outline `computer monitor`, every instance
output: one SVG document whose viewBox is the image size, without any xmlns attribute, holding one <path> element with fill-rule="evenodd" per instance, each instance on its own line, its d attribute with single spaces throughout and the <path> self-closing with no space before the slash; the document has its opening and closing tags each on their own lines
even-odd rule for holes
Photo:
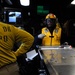
<svg viewBox="0 0 75 75">
<path fill-rule="evenodd" d="M 8 22 L 11 23 L 21 23 L 22 15 L 20 11 L 11 11 L 9 12 L 8 13 Z"/>
<path fill-rule="evenodd" d="M 4 13 L 4 22 L 6 22 L 10 24 L 21 24 L 22 22 L 22 13 L 21 9 L 11 8 L 5 8 Z"/>
</svg>

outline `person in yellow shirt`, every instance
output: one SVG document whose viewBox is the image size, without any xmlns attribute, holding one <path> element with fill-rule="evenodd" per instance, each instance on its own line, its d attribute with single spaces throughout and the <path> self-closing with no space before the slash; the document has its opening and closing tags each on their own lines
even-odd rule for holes
<svg viewBox="0 0 75 75">
<path fill-rule="evenodd" d="M 0 21 L 0 75 L 19 75 L 19 69 L 18 65 L 16 61 L 17 61 L 17 57 L 27 52 L 31 47 L 34 41 L 34 37 L 28 32 L 24 30 L 20 29 L 19 28 L 14 26 L 15 25 L 9 25 L 11 24 L 4 23 Z M 21 44 L 19 48 L 18 48 L 15 52 L 13 48 L 15 43 L 18 43 L 21 42 Z"/>
<path fill-rule="evenodd" d="M 35 42 L 34 40 L 35 45 L 48 46 L 59 46 L 65 42 L 67 41 L 65 37 L 66 37 L 66 36 L 60 25 L 60 22 L 59 24 L 58 19 L 55 14 L 51 13 L 47 14 L 47 15 L 45 19 L 45 27 L 43 27 L 39 33 L 35 36 Z"/>
<path fill-rule="evenodd" d="M 34 46 L 35 48 L 38 47 L 38 45 L 43 46 L 59 46 L 66 42 L 67 41 L 65 37 L 66 37 L 66 36 L 60 25 L 58 21 L 58 19 L 55 14 L 51 13 L 47 14 L 47 15 L 45 19 L 45 27 L 42 28 L 40 33 L 36 36 L 35 37 Z M 50 61 L 52 57 L 52 55 L 51 57 L 52 53 L 56 53 L 56 50 L 51 50 L 51 53 L 50 50 L 46 50 L 48 51 L 43 51 L 43 53 L 46 59 L 48 59 Z M 61 54 L 60 55 L 59 53 L 58 58 L 61 58 Z M 61 62 L 61 60 L 57 60 L 60 62 Z M 55 54 L 54 57 L 56 57 Z M 36 44 L 36 47 L 35 46 Z"/>
</svg>

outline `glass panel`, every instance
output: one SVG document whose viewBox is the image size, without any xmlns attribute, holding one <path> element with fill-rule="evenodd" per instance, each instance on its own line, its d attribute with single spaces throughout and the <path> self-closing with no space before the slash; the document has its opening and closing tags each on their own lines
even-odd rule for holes
<svg viewBox="0 0 75 75">
<path fill-rule="evenodd" d="M 52 68 L 55 73 L 56 74 L 51 73 L 53 74 L 49 73 L 52 75 L 75 75 L 75 49 L 73 48 L 69 48 L 68 46 L 64 48 L 56 47 L 58 46 L 54 47 L 46 46 L 43 46 L 39 47 L 39 50 L 47 67 L 50 73 L 51 71 L 51 66 Z"/>
</svg>

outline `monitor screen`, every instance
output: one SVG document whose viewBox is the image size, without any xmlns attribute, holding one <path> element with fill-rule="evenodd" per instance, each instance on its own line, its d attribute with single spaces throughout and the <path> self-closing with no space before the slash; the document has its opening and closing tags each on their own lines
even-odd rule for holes
<svg viewBox="0 0 75 75">
<path fill-rule="evenodd" d="M 8 22 L 11 23 L 17 23 L 21 21 L 22 15 L 20 11 L 10 11 L 8 14 Z"/>
</svg>

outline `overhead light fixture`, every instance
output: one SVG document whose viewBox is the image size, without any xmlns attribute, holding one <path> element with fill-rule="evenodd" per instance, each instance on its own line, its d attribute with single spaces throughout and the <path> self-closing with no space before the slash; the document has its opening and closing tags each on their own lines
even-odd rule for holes
<svg viewBox="0 0 75 75">
<path fill-rule="evenodd" d="M 74 0 L 70 3 L 74 5 L 75 5 L 75 0 Z"/>
<path fill-rule="evenodd" d="M 30 4 L 30 0 L 20 0 L 21 5 L 24 6 L 29 6 Z"/>
</svg>

